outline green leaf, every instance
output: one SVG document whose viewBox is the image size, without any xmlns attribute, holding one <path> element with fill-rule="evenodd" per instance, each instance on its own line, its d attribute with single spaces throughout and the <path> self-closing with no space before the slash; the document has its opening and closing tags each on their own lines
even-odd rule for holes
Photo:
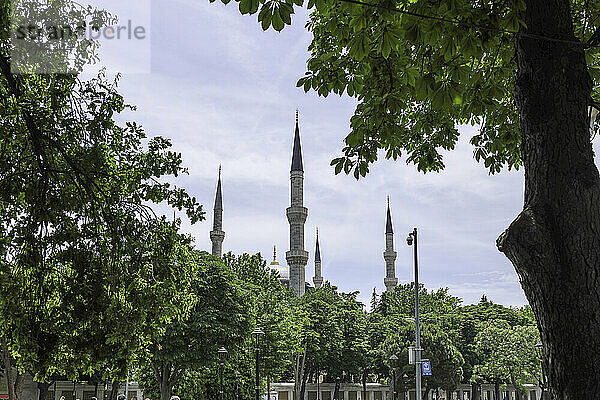
<svg viewBox="0 0 600 400">
<path fill-rule="evenodd" d="M 272 2 L 268 2 L 264 4 L 263 5 L 259 14 L 258 19 L 261 23 L 261 25 L 262 29 L 266 31 L 271 25 L 272 18 L 271 3 Z"/>
<path fill-rule="evenodd" d="M 242 15 L 250 13 L 250 11 L 252 7 L 252 0 L 240 0 L 239 5 L 239 10 Z"/>
<path fill-rule="evenodd" d="M 284 23 L 281 17 L 279 8 L 275 8 L 273 12 L 272 19 L 272 24 L 274 29 L 279 32 L 283 29 L 284 25 Z"/>
</svg>

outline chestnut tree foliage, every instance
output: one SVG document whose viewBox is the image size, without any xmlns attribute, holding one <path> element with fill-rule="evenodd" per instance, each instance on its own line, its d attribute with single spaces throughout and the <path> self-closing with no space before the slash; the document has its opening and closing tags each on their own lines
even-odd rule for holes
<svg viewBox="0 0 600 400">
<path fill-rule="evenodd" d="M 397 159 L 403 155 L 421 171 L 438 171 L 444 168 L 441 150 L 453 149 L 459 136 L 457 124 L 477 124 L 481 129 L 470 140 L 474 148 L 474 157 L 483 163 L 490 173 L 521 167 L 519 120 L 513 94 L 515 79 L 515 39 L 524 23 L 521 15 L 527 4 L 522 0 L 501 1 L 437 0 L 364 1 L 328 0 L 292 0 L 282 1 L 238 0 L 241 14 L 258 12 L 258 19 L 265 30 L 271 27 L 278 31 L 290 24 L 294 6 L 306 6 L 313 11 L 305 27 L 313 34 L 307 62 L 307 73 L 296 83 L 306 91 L 315 90 L 319 95 L 344 94 L 359 100 L 351 122 L 351 130 L 346 138 L 342 157 L 332 160 L 336 172 L 353 173 L 355 177 L 365 176 L 371 163 L 377 160 L 379 150 L 383 150 L 386 158 Z M 571 46 L 579 46 L 588 41 L 586 53 L 590 73 L 595 83 L 600 81 L 599 50 L 592 37 L 597 27 L 600 7 L 596 2 L 572 1 L 571 6 L 575 37 L 566 43 Z M 536 40 L 553 42 L 554 38 L 541 34 L 530 36 Z M 592 94 L 593 100 L 600 101 L 597 87 Z"/>
</svg>

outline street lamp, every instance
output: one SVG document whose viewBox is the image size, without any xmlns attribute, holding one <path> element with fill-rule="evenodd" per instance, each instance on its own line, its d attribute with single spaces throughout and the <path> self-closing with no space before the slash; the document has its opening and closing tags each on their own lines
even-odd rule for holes
<svg viewBox="0 0 600 400">
<path fill-rule="evenodd" d="M 543 359 L 543 346 L 541 342 L 539 342 L 534 345 L 537 354 L 540 360 L 541 366 L 541 378 L 539 379 L 539 383 L 541 390 L 541 399 L 539 400 L 545 400 L 545 375 Z"/>
<path fill-rule="evenodd" d="M 390 366 L 392 374 L 392 400 L 396 400 L 397 399 L 396 388 L 396 382 L 395 369 L 397 365 L 398 359 L 398 357 L 394 354 L 392 354 L 389 358 Z"/>
<path fill-rule="evenodd" d="M 260 372 L 259 367 L 259 361 L 260 349 L 261 341 L 265 333 L 257 326 L 252 333 L 253 344 L 255 348 L 256 368 L 255 373 L 256 379 L 255 396 L 255 400 L 259 400 L 260 394 L 260 385 L 259 376 Z"/>
<path fill-rule="evenodd" d="M 407 374 L 405 373 L 403 376 L 404 389 L 405 393 L 405 400 L 407 400 L 409 399 L 408 390 L 409 378 Z"/>
<path fill-rule="evenodd" d="M 223 400 L 223 372 L 225 359 L 227 355 L 227 350 L 223 347 L 222 347 L 216 352 L 218 353 L 219 363 L 220 368 L 219 369 L 219 377 L 220 381 L 219 392 L 219 400 Z"/>
<path fill-rule="evenodd" d="M 409 246 L 413 245 L 414 255 L 414 271 L 415 303 L 415 335 L 416 345 L 415 352 L 416 399 L 421 400 L 421 350 L 420 341 L 419 318 L 419 292 L 418 269 L 418 253 L 417 228 L 415 227 L 412 232 L 408 233 L 407 242 Z"/>
</svg>

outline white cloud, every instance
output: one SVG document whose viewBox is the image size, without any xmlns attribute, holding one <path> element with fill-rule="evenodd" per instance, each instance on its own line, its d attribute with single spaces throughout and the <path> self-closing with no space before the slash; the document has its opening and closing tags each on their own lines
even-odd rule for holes
<svg viewBox="0 0 600 400">
<path fill-rule="evenodd" d="M 184 228 L 195 236 L 198 247 L 210 249 L 208 234 L 212 226 L 212 208 L 218 163 L 223 165 L 224 227 L 226 234 L 223 250 L 261 252 L 270 259 L 273 244 L 277 244 L 280 262 L 288 246 L 288 228 L 285 211 L 289 201 L 289 170 L 295 108 L 299 107 L 305 171 L 305 202 L 310 214 L 305 229 L 305 245 L 310 254 L 306 277 L 310 282 L 313 272 L 314 228 L 319 225 L 324 277 L 346 291 L 361 290 L 361 300 L 368 301 L 373 287 L 383 290 L 385 199 L 390 194 L 397 252 L 397 275 L 402 282 L 412 279 L 412 251 L 405 243 L 406 233 L 416 225 L 420 231 L 421 280 L 429 287 L 450 287 L 453 294 L 463 296 L 466 303 L 478 300 L 484 292 L 492 300 L 508 304 L 525 303 L 518 281 L 491 279 L 489 274 L 495 271 L 516 277 L 509 262 L 495 247 L 495 239 L 517 214 L 522 205 L 522 173 L 506 173 L 490 177 L 482 166 L 474 162 L 469 141 L 473 128 L 461 127 L 464 136 L 456 149 L 445 156 L 446 171 L 424 175 L 402 161 L 380 161 L 371 167 L 371 173 L 359 182 L 346 175 L 335 176 L 328 162 L 339 155 L 355 104 L 354 100 L 335 96 L 324 99 L 295 88 L 296 79 L 304 73 L 306 57 L 305 47 L 310 38 L 303 29 L 300 15 L 294 26 L 280 34 L 262 32 L 255 19 L 240 16 L 234 5 L 206 4 L 193 0 L 180 0 L 167 7 L 163 1 L 160 6 L 161 18 L 154 18 L 154 32 L 167 32 L 175 25 L 192 18 L 197 22 L 187 37 L 182 30 L 159 38 L 152 52 L 157 70 L 148 76 L 126 75 L 121 86 L 127 100 L 139 106 L 138 111 L 128 116 L 143 124 L 150 135 L 160 134 L 172 138 L 175 148 L 182 153 L 191 175 L 178 180 L 205 205 L 208 221 Z M 177 62 L 174 71 L 165 67 Z M 165 39 L 178 41 L 175 47 Z"/>
</svg>

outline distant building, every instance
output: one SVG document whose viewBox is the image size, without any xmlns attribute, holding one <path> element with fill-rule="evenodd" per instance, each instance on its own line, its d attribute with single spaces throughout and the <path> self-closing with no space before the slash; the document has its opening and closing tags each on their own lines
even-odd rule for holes
<svg viewBox="0 0 600 400">
<path fill-rule="evenodd" d="M 392 400 L 390 386 L 377 383 L 366 383 L 366 398 L 363 393 L 363 386 L 359 383 L 340 383 L 339 394 L 339 400 Z M 467 384 L 460 384 L 455 391 L 433 390 L 428 393 L 427 400 L 470 400 L 474 398 L 472 391 L 473 387 Z M 303 400 L 334 400 L 335 383 L 307 383 Z M 480 400 L 516 400 L 516 389 L 511 386 L 503 387 L 500 393 L 500 398 L 494 399 L 494 384 L 481 384 L 480 395 Z M 294 383 L 272 383 L 269 400 L 293 400 Z M 525 394 L 521 400 L 541 400 L 541 390 L 537 385 L 525 384 Z M 416 400 L 414 386 L 406 392 L 397 389 L 397 400 Z"/>
</svg>

